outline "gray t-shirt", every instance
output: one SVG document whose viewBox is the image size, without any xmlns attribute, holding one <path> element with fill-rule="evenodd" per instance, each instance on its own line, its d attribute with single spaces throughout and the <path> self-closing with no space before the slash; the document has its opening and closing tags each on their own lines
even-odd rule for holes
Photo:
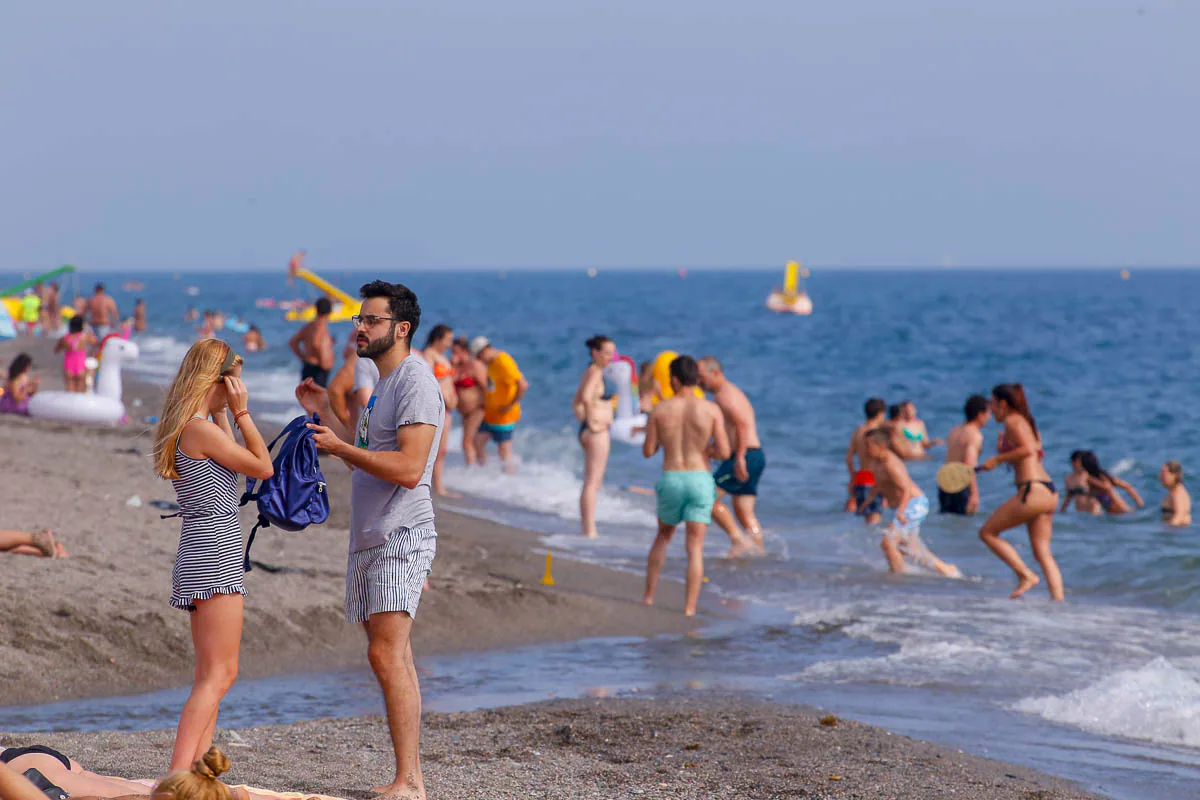
<svg viewBox="0 0 1200 800">
<path fill-rule="evenodd" d="M 355 367 L 355 377 L 354 388 L 356 391 L 364 388 L 369 390 L 374 389 L 380 378 L 378 367 L 371 358 L 364 358 L 360 357 L 357 361 Z"/>
<path fill-rule="evenodd" d="M 384 377 L 376 384 L 372 395 L 360 416 L 355 436 L 356 446 L 372 451 L 397 451 L 397 430 L 405 425 L 426 424 L 437 427 L 420 483 L 411 490 L 375 477 L 360 469 L 352 472 L 350 552 L 357 552 L 382 545 L 401 528 L 433 528 L 434 514 L 431 498 L 431 476 L 445 422 L 445 406 L 440 387 L 426 361 L 418 355 L 409 355 L 391 374 Z"/>
</svg>

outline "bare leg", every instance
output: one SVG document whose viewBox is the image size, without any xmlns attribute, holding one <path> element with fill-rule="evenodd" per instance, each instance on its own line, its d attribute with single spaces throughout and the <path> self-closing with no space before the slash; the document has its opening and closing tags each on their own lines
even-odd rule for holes
<svg viewBox="0 0 1200 800">
<path fill-rule="evenodd" d="M 893 573 L 902 574 L 906 571 L 903 555 L 901 552 L 895 535 L 889 530 L 887 534 L 882 537 L 881 544 L 881 548 L 884 553 L 889 566 L 889 570 Z"/>
<path fill-rule="evenodd" d="M 221 699 L 236 680 L 243 621 L 244 597 L 239 594 L 223 594 L 196 603 L 198 609 L 191 614 L 192 635 L 196 659 L 195 677 L 192 690 L 181 714 L 169 772 L 187 770 L 211 745 L 212 732 Z"/>
<path fill-rule="evenodd" d="M 598 492 L 602 484 L 611 447 L 610 435 L 606 431 L 597 433 L 586 429 L 579 435 L 585 457 L 585 466 L 584 479 L 580 499 L 580 507 L 582 531 L 584 536 L 591 538 L 598 536 L 595 519 Z"/>
<path fill-rule="evenodd" d="M 51 783 L 61 788 L 73 797 L 111 797 L 137 795 L 145 795 L 149 789 L 143 784 L 98 775 L 89 772 L 68 770 L 57 758 L 40 753 L 30 753 L 18 757 L 7 765 L 16 772 L 21 773 L 31 768 L 39 770 Z"/>
<path fill-rule="evenodd" d="M 729 537 L 731 546 L 726 554 L 725 558 L 737 558 L 751 551 L 752 547 L 749 541 L 739 528 L 731 512 L 721 501 L 725 493 L 718 491 L 718 498 L 714 503 L 711 513 L 713 519 L 725 532 Z"/>
<path fill-rule="evenodd" d="M 13 553 L 51 557 L 57 557 L 57 545 L 51 531 L 47 530 L 35 533 L 5 530 L 0 530 L 0 551 L 8 551 Z"/>
<path fill-rule="evenodd" d="M 383 691 L 387 716 L 396 762 L 396 775 L 394 783 L 373 789 L 387 798 L 404 798 L 408 800 L 425 800 L 426 795 L 420 766 L 419 749 L 421 702 L 418 678 L 413 661 L 410 638 L 413 620 L 406 612 L 386 612 L 372 615 L 365 625 L 369 641 L 369 661 Z"/>
<path fill-rule="evenodd" d="M 483 418 L 483 412 L 481 408 L 462 415 L 463 427 L 463 446 L 464 456 L 467 466 L 482 462 L 478 462 L 478 452 L 481 448 L 478 443 L 479 428 Z"/>
<path fill-rule="evenodd" d="M 509 474 L 515 474 L 516 468 L 513 452 L 513 444 L 512 440 L 501 442 L 497 446 L 499 457 L 505 472 Z"/>
<path fill-rule="evenodd" d="M 475 438 L 475 463 L 483 467 L 487 461 L 487 444 L 491 437 L 489 433 L 485 432 L 477 432 Z"/>
<path fill-rule="evenodd" d="M 1051 551 L 1051 543 L 1053 515 L 1047 513 L 1038 516 L 1027 524 L 1032 549 L 1046 579 L 1051 598 L 1055 601 L 1063 601 L 1065 598 L 1062 577 L 1059 569 Z"/>
<path fill-rule="evenodd" d="M 443 472 L 447 455 L 447 448 L 452 420 L 452 412 L 447 410 L 439 447 L 438 454 L 436 458 L 432 478 L 432 486 L 436 494 L 443 497 L 460 498 L 460 494 L 446 490 L 443 483 Z"/>
<path fill-rule="evenodd" d="M 687 558 L 685 593 L 686 597 L 684 612 L 686 616 L 694 616 L 696 612 L 704 574 L 703 553 L 703 547 L 707 524 L 688 521 L 685 525 Z"/>
<path fill-rule="evenodd" d="M 648 606 L 653 605 L 657 583 L 665 562 L 667 551 L 676 526 L 667 524 L 659 519 L 657 535 L 649 554 L 647 563 L 646 586 L 643 604 Z"/>
<path fill-rule="evenodd" d="M 1023 503 L 1019 496 L 1014 496 L 994 511 L 980 530 L 980 537 L 989 548 L 1016 573 L 1018 580 L 1018 588 L 1009 596 L 1014 599 L 1020 596 L 1038 584 L 1040 580 L 1023 561 L 1013 546 L 999 537 L 1001 533 L 1029 521 L 1034 514 L 1030 513 L 1029 506 Z"/>
<path fill-rule="evenodd" d="M 743 529 L 749 536 L 757 552 L 762 554 L 765 550 L 761 527 L 755 513 L 757 499 L 755 495 L 734 495 L 732 499 L 733 509 Z"/>
</svg>

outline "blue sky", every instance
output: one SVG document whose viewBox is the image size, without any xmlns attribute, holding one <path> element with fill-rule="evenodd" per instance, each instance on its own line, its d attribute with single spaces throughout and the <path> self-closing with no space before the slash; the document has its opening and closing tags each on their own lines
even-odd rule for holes
<svg viewBox="0 0 1200 800">
<path fill-rule="evenodd" d="M 313 268 L 431 267 L 766 266 L 797 257 L 816 267 L 923 265 L 1200 265 L 1200 47 L 1200 3 L 871 0 L 720 2 L 713 0 L 464 0 L 460 2 L 169 2 L 162 0 L 9 4 L 0 31 L 0 175 L 0 270 L 24 270 L 70 262 L 92 270 L 282 268 L 294 247 L 308 247 Z"/>
</svg>

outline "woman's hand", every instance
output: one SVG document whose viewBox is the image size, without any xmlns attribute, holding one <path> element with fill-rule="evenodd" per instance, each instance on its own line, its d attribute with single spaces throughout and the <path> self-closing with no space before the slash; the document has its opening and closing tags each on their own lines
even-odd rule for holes
<svg viewBox="0 0 1200 800">
<path fill-rule="evenodd" d="M 223 379 L 226 391 L 227 401 L 227 405 L 231 412 L 236 415 L 247 408 L 248 402 L 248 392 L 244 383 L 240 378 L 232 376 L 225 376 Z"/>
</svg>

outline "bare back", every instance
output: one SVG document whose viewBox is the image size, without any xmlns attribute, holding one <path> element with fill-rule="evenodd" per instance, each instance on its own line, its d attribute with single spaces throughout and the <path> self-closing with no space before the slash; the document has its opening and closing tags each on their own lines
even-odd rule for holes
<svg viewBox="0 0 1200 800">
<path fill-rule="evenodd" d="M 105 294 L 94 295 L 86 301 L 86 306 L 90 324 L 100 327 L 105 327 L 115 324 L 116 310 L 115 300 Z"/>
<path fill-rule="evenodd" d="M 921 494 L 920 490 L 914 484 L 902 459 L 893 452 L 889 451 L 885 458 L 875 463 L 873 470 L 879 492 L 885 497 L 892 508 L 900 508 L 905 495 L 913 496 Z"/>
<path fill-rule="evenodd" d="M 314 365 L 326 370 L 332 369 L 335 361 L 333 342 L 326 323 L 324 319 L 316 319 L 306 324 L 299 332 L 299 347 L 302 354 L 301 358 L 306 363 Z"/>
<path fill-rule="evenodd" d="M 952 429 L 947 438 L 946 462 L 960 462 L 972 467 L 977 465 L 983 441 L 982 433 L 977 426 L 969 423 L 963 423 Z"/>
<path fill-rule="evenodd" d="M 761 448 L 757 432 L 755 412 L 752 405 L 742 390 L 727 379 L 720 390 L 714 394 L 714 399 L 724 416 L 726 430 L 731 446 L 735 450 L 739 448 L 738 433 L 738 423 L 740 422 L 745 434 L 746 441 L 740 446 L 750 449 Z"/>
<path fill-rule="evenodd" d="M 866 445 L 866 434 L 873 430 L 884 427 L 884 420 L 869 421 L 858 427 L 852 435 L 850 448 L 857 457 L 860 470 L 869 471 L 874 470 L 874 460 L 871 456 Z"/>
<path fill-rule="evenodd" d="M 714 403 L 686 392 L 684 396 L 677 396 L 662 401 L 655 406 L 651 419 L 654 429 L 653 434 L 664 451 L 663 471 L 706 471 L 710 469 L 709 444 L 715 437 L 727 442 L 723 427 L 723 416 L 719 407 Z"/>
</svg>

